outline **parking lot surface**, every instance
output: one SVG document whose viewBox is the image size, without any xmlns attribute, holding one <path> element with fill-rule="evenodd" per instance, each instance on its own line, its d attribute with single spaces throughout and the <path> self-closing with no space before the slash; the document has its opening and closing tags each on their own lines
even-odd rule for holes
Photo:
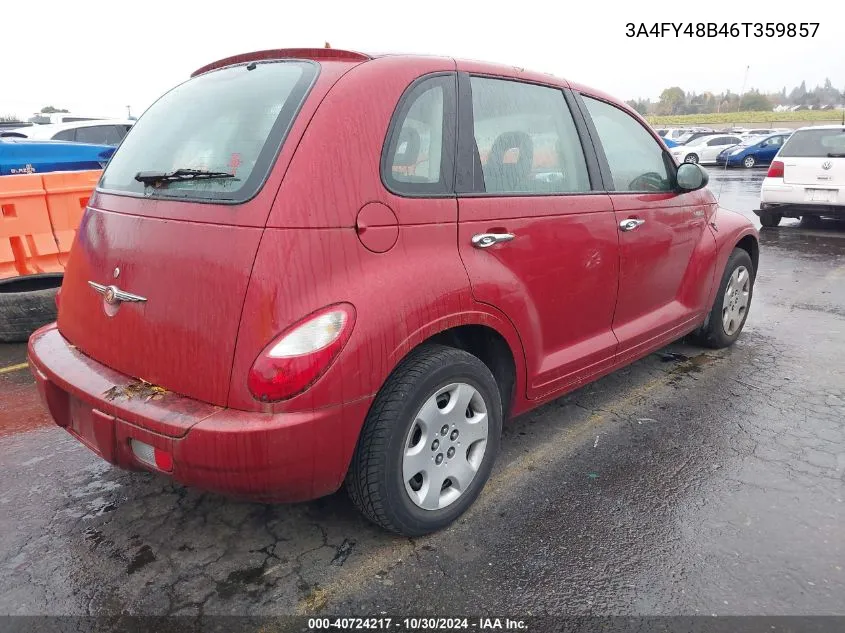
<svg viewBox="0 0 845 633">
<path fill-rule="evenodd" d="M 811 228 L 788 221 L 761 234 L 760 267 L 748 324 L 735 347 L 717 352 L 679 343 L 508 424 L 493 476 L 476 504 L 453 526 L 429 537 L 410 539 L 388 535 L 361 519 L 343 493 L 305 504 L 272 506 L 239 502 L 175 485 L 160 476 L 115 470 L 50 422 L 37 397 L 21 345 L 0 348 L 0 614 L 375 614 L 382 611 L 419 615 L 522 614 L 845 614 L 845 227 L 827 221 Z M 753 217 L 763 171 L 712 171 L 710 186 L 725 207 Z"/>
</svg>

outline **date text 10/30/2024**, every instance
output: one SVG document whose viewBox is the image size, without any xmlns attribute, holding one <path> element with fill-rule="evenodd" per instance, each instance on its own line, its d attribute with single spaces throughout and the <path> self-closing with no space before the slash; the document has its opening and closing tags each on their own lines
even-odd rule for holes
<svg viewBox="0 0 845 633">
<path fill-rule="evenodd" d="M 663 22 L 650 24 L 642 23 L 626 23 L 625 28 L 625 35 L 630 38 L 639 37 L 653 38 L 668 37 L 685 37 L 714 38 L 718 37 L 733 38 L 777 38 L 787 37 L 811 38 L 816 36 L 820 23 L 768 23 L 746 22 L 724 23 L 686 23 Z"/>
<path fill-rule="evenodd" d="M 376 629 L 387 630 L 418 631 L 459 630 L 493 631 L 506 630 L 526 632 L 529 627 L 524 620 L 518 619 L 492 617 L 472 618 L 459 617 L 453 618 L 419 617 L 405 617 L 401 618 L 383 617 L 374 617 L 366 618 L 354 617 L 352 618 L 309 618 L 307 623 L 308 629 L 312 631 L 323 630 L 339 630 L 346 631 Z"/>
</svg>

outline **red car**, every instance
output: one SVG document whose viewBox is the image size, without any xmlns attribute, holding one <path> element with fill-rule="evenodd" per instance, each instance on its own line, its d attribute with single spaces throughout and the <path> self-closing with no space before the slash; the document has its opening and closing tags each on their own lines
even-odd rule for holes
<svg viewBox="0 0 845 633">
<path fill-rule="evenodd" d="M 56 422 L 113 465 L 166 473 L 186 485 L 264 501 L 299 501 L 330 494 L 344 484 L 364 515 L 387 529 L 414 536 L 447 526 L 473 503 L 491 472 L 504 419 L 536 407 L 694 332 L 707 346 L 724 347 L 736 341 L 748 314 L 758 257 L 757 232 L 746 218 L 718 208 L 699 165 L 676 165 L 650 127 L 625 104 L 587 87 L 520 69 L 435 57 L 371 56 L 332 49 L 261 51 L 214 62 L 162 97 L 138 121 L 113 157 L 89 202 L 70 255 L 59 300 L 58 321 L 31 336 L 28 355 L 42 395 Z"/>
</svg>

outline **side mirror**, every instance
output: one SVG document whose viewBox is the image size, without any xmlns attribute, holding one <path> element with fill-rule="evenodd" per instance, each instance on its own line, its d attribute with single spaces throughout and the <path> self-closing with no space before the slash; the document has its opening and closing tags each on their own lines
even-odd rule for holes
<svg viewBox="0 0 845 633">
<path fill-rule="evenodd" d="M 709 174 L 697 164 L 689 163 L 682 163 L 678 168 L 676 178 L 679 189 L 686 192 L 694 191 L 706 187 L 709 181 Z"/>
</svg>

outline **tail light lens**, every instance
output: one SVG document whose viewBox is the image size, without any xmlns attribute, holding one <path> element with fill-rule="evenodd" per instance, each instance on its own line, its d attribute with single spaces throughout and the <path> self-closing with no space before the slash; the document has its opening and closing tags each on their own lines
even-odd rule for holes
<svg viewBox="0 0 845 633">
<path fill-rule="evenodd" d="M 336 304 L 313 313 L 284 332 L 264 349 L 254 363 L 248 375 L 248 388 L 254 398 L 264 402 L 284 400 L 304 391 L 323 375 L 340 352 L 351 334 L 355 319 L 355 309 L 349 304 Z"/>
<path fill-rule="evenodd" d="M 773 161 L 771 164 L 767 173 L 767 177 L 774 178 L 784 178 L 784 163 L 781 161 Z"/>
</svg>

